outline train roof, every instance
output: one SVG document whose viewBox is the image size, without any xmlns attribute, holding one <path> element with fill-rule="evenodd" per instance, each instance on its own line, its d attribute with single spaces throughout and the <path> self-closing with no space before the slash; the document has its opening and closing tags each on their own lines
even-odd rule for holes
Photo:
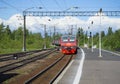
<svg viewBox="0 0 120 84">
<path fill-rule="evenodd" d="M 76 37 L 76 35 L 64 35 L 61 37 Z"/>
</svg>

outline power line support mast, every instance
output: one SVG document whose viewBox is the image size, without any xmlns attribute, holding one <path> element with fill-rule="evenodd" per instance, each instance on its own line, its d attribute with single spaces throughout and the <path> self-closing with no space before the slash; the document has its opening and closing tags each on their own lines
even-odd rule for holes
<svg viewBox="0 0 120 84">
<path fill-rule="evenodd" d="M 24 23 L 23 32 L 23 51 L 26 51 L 26 16 L 29 16 L 27 14 L 27 10 L 35 8 L 36 7 L 32 7 L 25 9 L 23 12 L 23 22 L 24 20 L 23 25 Z M 37 7 L 40 9 L 42 9 L 42 7 Z"/>
<path fill-rule="evenodd" d="M 46 33 L 47 35 L 46 30 L 46 25 L 44 25 L 44 49 L 46 49 Z"/>
<path fill-rule="evenodd" d="M 54 31 L 53 36 L 54 46 L 55 44 L 55 39 L 56 29 L 54 24 Z"/>
<path fill-rule="evenodd" d="M 26 51 L 26 16 L 24 12 L 26 11 L 23 11 L 23 19 L 24 23 L 23 32 L 23 51 Z"/>
<path fill-rule="evenodd" d="M 101 21 L 102 11 L 102 7 L 99 12 L 100 14 L 100 25 L 99 38 L 99 57 L 102 57 L 101 52 Z"/>
</svg>

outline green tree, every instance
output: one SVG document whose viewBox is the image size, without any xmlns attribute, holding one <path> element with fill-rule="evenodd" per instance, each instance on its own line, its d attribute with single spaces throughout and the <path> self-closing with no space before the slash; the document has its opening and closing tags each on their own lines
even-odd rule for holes
<svg viewBox="0 0 120 84">
<path fill-rule="evenodd" d="M 15 33 L 15 39 L 19 40 L 23 38 L 23 34 L 22 27 L 19 27 L 18 29 L 14 31 Z"/>
<path fill-rule="evenodd" d="M 109 27 L 108 30 L 108 34 L 106 35 L 112 35 L 113 34 L 112 27 Z"/>
<path fill-rule="evenodd" d="M 108 29 L 108 33 L 103 39 L 103 48 L 111 50 L 114 50 L 120 48 L 120 38 L 119 40 L 120 36 L 120 30 L 116 30 L 115 32 L 112 32 L 112 28 L 109 27 Z"/>
<path fill-rule="evenodd" d="M 2 22 L 0 25 L 0 40 L 2 40 L 4 32 L 4 26 Z"/>
<path fill-rule="evenodd" d="M 84 33 L 83 28 L 78 28 L 77 35 L 78 40 L 80 45 L 83 45 L 84 41 L 84 35 L 85 37 Z"/>
<path fill-rule="evenodd" d="M 105 32 L 103 31 L 101 31 L 101 36 L 102 38 L 105 37 Z"/>
<path fill-rule="evenodd" d="M 93 36 L 94 44 L 96 44 L 98 47 L 99 41 L 99 33 L 98 32 Z"/>
<path fill-rule="evenodd" d="M 8 38 L 11 39 L 12 37 L 12 33 L 9 27 L 9 25 L 7 25 L 7 26 L 4 30 L 4 38 Z"/>
</svg>

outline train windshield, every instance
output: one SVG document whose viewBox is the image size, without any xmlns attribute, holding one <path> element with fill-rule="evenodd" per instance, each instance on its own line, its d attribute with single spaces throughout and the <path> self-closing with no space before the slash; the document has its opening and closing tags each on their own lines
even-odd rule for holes
<svg viewBox="0 0 120 84">
<path fill-rule="evenodd" d="M 68 40 L 68 38 L 69 37 L 66 36 L 62 37 L 62 41 L 65 42 L 69 41 Z"/>
<path fill-rule="evenodd" d="M 73 36 L 70 36 L 70 42 L 75 41 L 75 38 L 77 37 Z"/>
</svg>

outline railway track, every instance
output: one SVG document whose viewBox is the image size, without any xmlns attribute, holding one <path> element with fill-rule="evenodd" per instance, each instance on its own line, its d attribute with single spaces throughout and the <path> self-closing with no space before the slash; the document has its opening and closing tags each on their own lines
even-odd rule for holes
<svg viewBox="0 0 120 84">
<path fill-rule="evenodd" d="M 53 84 L 54 82 L 63 71 L 68 65 L 72 59 L 73 55 L 71 55 L 70 59 L 68 61 L 61 69 L 53 78 L 52 80 L 51 78 L 51 82 L 50 80 L 49 84 Z"/>
<path fill-rule="evenodd" d="M 48 49 L 44 49 L 40 50 L 36 50 L 24 52 L 13 53 L 7 54 L 0 54 L 0 62 L 11 60 L 13 60 L 23 57 L 28 56 L 35 53 L 47 50 Z"/>
<path fill-rule="evenodd" d="M 51 77 L 49 81 L 45 80 L 48 82 L 46 83 L 52 84 L 56 79 L 62 72 L 70 62 L 72 60 L 73 56 L 73 55 L 68 56 L 64 55 L 62 56 L 54 62 L 47 67 L 43 70 L 38 73 L 29 79 L 24 82 L 24 84 L 30 84 L 31 83 L 40 84 L 40 82 L 44 83 L 43 82 L 39 80 L 43 80 L 45 79 L 41 77 L 44 77 L 43 74 L 44 76 L 47 72 L 49 74 L 47 76 L 51 74 L 49 73 L 55 72 L 56 73 L 52 78 Z M 64 59 L 64 64 L 65 62 L 64 67 L 62 64 L 62 68 L 58 69 L 60 70 L 56 72 L 54 71 L 55 69 L 53 68 L 58 67 L 59 67 L 59 64 L 60 66 L 63 61 Z M 52 68 L 53 71 L 51 71 Z M 46 79 L 46 77 L 44 78 Z"/>
<path fill-rule="evenodd" d="M 0 67 L 0 73 L 4 73 L 8 71 L 10 71 L 25 65 L 29 63 L 33 62 L 39 59 L 41 59 L 45 57 L 55 51 L 57 50 L 49 50 L 49 51 L 35 56 L 30 58 L 24 59 L 20 61 L 9 64 L 5 65 Z"/>
</svg>

